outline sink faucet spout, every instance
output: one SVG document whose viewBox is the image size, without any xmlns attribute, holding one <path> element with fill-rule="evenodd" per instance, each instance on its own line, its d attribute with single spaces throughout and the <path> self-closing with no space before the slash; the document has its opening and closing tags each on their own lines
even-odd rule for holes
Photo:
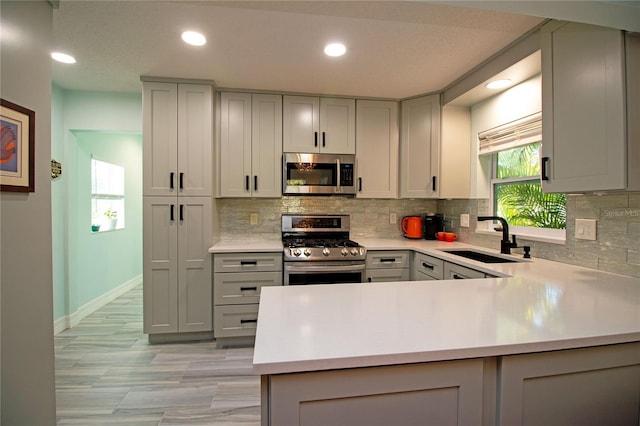
<svg viewBox="0 0 640 426">
<path fill-rule="evenodd" d="M 510 241 L 509 236 L 509 227 L 507 222 L 504 218 L 496 216 L 478 216 L 478 221 L 496 220 L 500 222 L 502 227 L 501 254 L 511 254 L 511 248 L 518 247 L 515 239 L 515 234 L 513 237 L 513 241 Z"/>
</svg>

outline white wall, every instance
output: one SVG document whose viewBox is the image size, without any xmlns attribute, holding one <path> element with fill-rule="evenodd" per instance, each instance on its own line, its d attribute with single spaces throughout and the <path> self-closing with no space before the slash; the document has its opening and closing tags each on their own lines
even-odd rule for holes
<svg viewBox="0 0 640 426">
<path fill-rule="evenodd" d="M 35 111 L 35 193 L 0 193 L 0 230 L 1 388 L 1 422 L 6 426 L 52 425 L 56 423 L 52 310 L 52 251 L 50 162 L 51 156 L 51 60 L 49 56 L 53 17 L 52 7 L 45 1 L 26 1 L 14 2 L 2 1 L 0 14 L 2 33 L 0 40 L 0 97 Z"/>
<path fill-rule="evenodd" d="M 472 179 L 471 198 L 489 198 L 490 184 L 489 186 L 491 161 L 489 156 L 478 157 L 478 133 L 510 122 L 541 111 L 541 76 L 538 75 L 495 96 L 475 105 L 471 109 L 471 175 Z"/>
</svg>

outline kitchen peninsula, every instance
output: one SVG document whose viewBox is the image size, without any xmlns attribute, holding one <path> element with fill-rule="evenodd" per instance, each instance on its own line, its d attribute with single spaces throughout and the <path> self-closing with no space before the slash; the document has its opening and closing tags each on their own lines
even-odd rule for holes
<svg viewBox="0 0 640 426">
<path fill-rule="evenodd" d="M 262 421 L 264 425 L 367 424 L 423 424 L 426 417 L 434 424 L 638 424 L 640 405 L 640 279 L 541 260 L 487 265 L 442 252 L 441 248 L 470 248 L 466 244 L 399 240 L 365 240 L 360 242 L 369 250 L 412 250 L 482 270 L 503 278 L 304 286 L 264 287 L 261 297 L 254 357 L 254 371 L 262 376 Z"/>
</svg>

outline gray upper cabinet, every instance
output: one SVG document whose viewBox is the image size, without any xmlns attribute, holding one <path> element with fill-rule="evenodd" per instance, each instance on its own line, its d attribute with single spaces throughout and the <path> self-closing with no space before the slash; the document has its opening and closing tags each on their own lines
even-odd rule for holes
<svg viewBox="0 0 640 426">
<path fill-rule="evenodd" d="M 355 154 L 355 99 L 306 97 L 302 96 L 283 96 L 283 152 L 304 152 L 313 153 L 318 152 L 340 154 Z"/>
<path fill-rule="evenodd" d="M 636 189 L 640 188 L 640 150 L 638 108 L 639 99 L 638 85 L 640 46 L 637 37 L 626 36 L 622 31 L 589 25 L 573 23 L 551 22 L 541 30 L 542 58 L 543 141 L 542 152 L 542 187 L 544 192 L 573 192 Z"/>
<path fill-rule="evenodd" d="M 441 109 L 439 95 L 431 95 L 402 102 L 401 111 L 400 168 L 400 198 L 437 198 L 439 194 L 439 182 Z"/>
</svg>

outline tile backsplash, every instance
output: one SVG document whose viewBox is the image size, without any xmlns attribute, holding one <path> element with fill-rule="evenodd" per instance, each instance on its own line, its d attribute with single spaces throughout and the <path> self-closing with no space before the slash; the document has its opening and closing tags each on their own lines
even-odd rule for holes
<svg viewBox="0 0 640 426">
<path fill-rule="evenodd" d="M 220 225 L 220 240 L 280 239 L 280 218 L 282 213 L 323 214 L 349 214 L 351 218 L 351 235 L 353 239 L 364 238 L 398 238 L 402 236 L 400 221 L 403 216 L 431 212 L 444 213 L 446 230 L 458 233 L 459 241 L 495 249 L 499 248 L 500 235 L 487 235 L 474 232 L 478 211 L 486 211 L 488 200 L 483 199 L 441 200 L 367 200 L 345 197 L 284 197 L 277 199 L 216 199 L 218 217 Z M 564 244 L 549 243 L 518 238 L 518 246 L 530 245 L 532 256 L 605 271 L 640 277 L 640 191 L 602 195 L 568 195 L 567 200 L 567 238 Z M 576 218 L 597 220 L 597 241 L 578 240 L 574 239 Z M 470 228 L 460 228 L 459 217 L 460 213 L 468 213 L 471 217 Z M 250 216 L 253 212 L 258 214 L 258 225 L 250 225 Z M 390 225 L 389 220 L 392 213 L 397 216 L 397 222 Z M 521 253 L 517 248 L 514 253 Z"/>
<path fill-rule="evenodd" d="M 532 256 L 586 267 L 605 271 L 640 277 L 640 192 L 627 192 L 601 195 L 567 195 L 567 223 L 566 242 L 562 244 L 546 243 L 518 237 L 518 246 L 530 245 Z M 458 233 L 460 241 L 496 249 L 499 248 L 500 235 L 493 236 L 473 232 L 479 210 L 482 212 L 488 200 L 438 200 L 438 211 L 444 213 L 454 231 Z M 597 220 L 597 240 L 593 241 L 575 239 L 575 218 Z M 471 217 L 470 228 L 461 228 L 459 222 L 460 213 L 469 213 Z"/>
<path fill-rule="evenodd" d="M 277 240 L 281 238 L 281 214 L 287 213 L 300 214 L 349 214 L 351 218 L 351 237 L 356 240 L 360 238 L 394 238 L 402 236 L 400 222 L 403 216 L 431 212 L 435 212 L 437 208 L 437 200 L 367 200 L 345 197 L 320 196 L 306 197 L 295 196 L 276 199 L 216 199 L 217 210 L 220 226 L 220 240 L 257 239 L 273 239 Z M 253 212 L 258 214 L 258 225 L 250 225 L 250 216 Z M 390 214 L 395 214 L 398 220 L 394 225 L 390 223 Z"/>
</svg>

